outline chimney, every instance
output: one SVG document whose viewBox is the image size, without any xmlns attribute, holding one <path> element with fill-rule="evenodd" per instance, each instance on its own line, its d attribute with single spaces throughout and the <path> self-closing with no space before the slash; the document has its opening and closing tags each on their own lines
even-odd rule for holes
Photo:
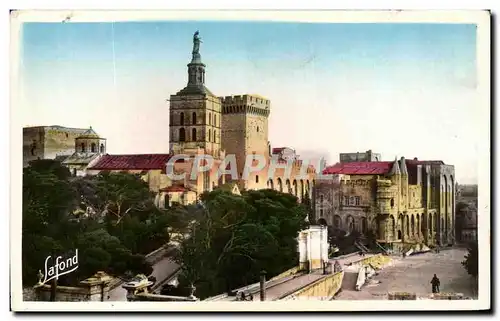
<svg viewBox="0 0 500 321">
<path fill-rule="evenodd" d="M 265 301 L 265 289 L 266 275 L 266 271 L 262 270 L 260 274 L 260 301 Z"/>
</svg>

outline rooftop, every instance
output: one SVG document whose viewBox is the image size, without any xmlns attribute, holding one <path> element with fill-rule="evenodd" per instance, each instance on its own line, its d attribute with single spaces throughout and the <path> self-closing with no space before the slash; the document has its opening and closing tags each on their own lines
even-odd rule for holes
<svg viewBox="0 0 500 321">
<path fill-rule="evenodd" d="M 382 161 L 380 162 L 359 162 L 341 163 L 337 163 L 324 169 L 322 173 L 326 175 L 331 174 L 337 174 L 360 175 L 370 175 L 385 174 L 389 173 L 393 165 L 394 161 Z"/>
<path fill-rule="evenodd" d="M 166 170 L 166 164 L 172 155 L 168 154 L 139 154 L 117 155 L 112 155 L 106 154 L 101 157 L 89 170 L 159 170 L 157 169 Z"/>
</svg>

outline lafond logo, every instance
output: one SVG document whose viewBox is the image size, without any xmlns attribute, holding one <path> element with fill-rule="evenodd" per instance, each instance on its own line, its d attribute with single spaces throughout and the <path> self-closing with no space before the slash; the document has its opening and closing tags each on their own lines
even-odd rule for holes
<svg viewBox="0 0 500 321">
<path fill-rule="evenodd" d="M 221 161 L 217 167 L 217 179 L 223 175 L 231 175 L 231 180 L 248 180 L 251 173 L 260 172 L 267 168 L 267 180 L 275 178 L 276 169 L 284 169 L 284 175 L 279 175 L 283 179 L 290 179 L 294 167 L 300 166 L 300 170 L 298 175 L 294 175 L 294 179 L 306 179 L 313 168 L 316 180 L 327 179 L 332 179 L 334 175 L 323 174 L 326 163 L 323 158 L 313 161 L 304 159 L 298 162 L 292 158 L 288 158 L 284 159 L 277 155 L 273 155 L 270 159 L 258 154 L 247 155 L 241 176 L 239 178 L 236 156 L 233 154 L 229 154 Z M 204 154 L 194 156 L 186 154 L 179 154 L 171 157 L 166 166 L 166 174 L 172 180 L 184 180 L 189 173 L 191 180 L 196 179 L 201 173 L 212 171 L 216 163 L 212 156 Z M 192 163 L 190 173 L 184 169 L 179 170 L 180 166 L 175 165 L 188 162 Z"/>
<path fill-rule="evenodd" d="M 55 262 L 51 255 L 46 258 L 44 268 L 45 266 L 44 280 L 40 283 L 44 284 L 49 281 L 53 279 L 57 279 L 61 276 L 69 273 L 75 271 L 78 267 L 78 249 L 75 250 L 75 256 L 64 259 L 62 256 L 55 257 Z"/>
</svg>

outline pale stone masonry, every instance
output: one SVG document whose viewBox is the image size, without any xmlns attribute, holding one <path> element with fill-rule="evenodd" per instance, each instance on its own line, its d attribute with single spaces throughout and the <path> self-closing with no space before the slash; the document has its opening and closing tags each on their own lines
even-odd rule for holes
<svg viewBox="0 0 500 321">
<path fill-rule="evenodd" d="M 357 231 L 367 236 L 371 231 L 379 242 L 396 249 L 409 243 L 419 243 L 447 245 L 455 242 L 454 232 L 455 220 L 455 180 L 454 166 L 445 164 L 441 161 L 431 161 L 407 160 L 403 157 L 392 162 L 357 162 L 339 163 L 325 169 L 324 173 L 332 175 L 329 179 L 318 179 L 314 189 L 315 216 L 318 221 L 348 232 Z"/>
</svg>

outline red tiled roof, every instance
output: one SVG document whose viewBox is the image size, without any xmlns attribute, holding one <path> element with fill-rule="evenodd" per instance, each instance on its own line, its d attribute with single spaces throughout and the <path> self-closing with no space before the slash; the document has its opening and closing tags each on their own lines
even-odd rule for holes
<svg viewBox="0 0 500 321">
<path fill-rule="evenodd" d="M 163 188 L 158 191 L 162 192 L 183 192 L 187 190 L 185 187 L 181 186 L 168 186 L 170 187 Z"/>
<path fill-rule="evenodd" d="M 278 154 L 282 152 L 286 147 L 280 147 L 278 148 L 273 148 L 272 150 L 272 154 Z"/>
<path fill-rule="evenodd" d="M 119 155 L 111 155 L 107 154 L 109 155 L 104 155 L 89 169 L 94 170 L 149 170 L 160 169 L 165 170 L 167 163 L 171 156 L 170 154 L 141 154 Z"/>
<path fill-rule="evenodd" d="M 332 166 L 328 167 L 323 170 L 323 174 L 337 174 L 360 175 L 372 175 L 385 174 L 389 173 L 393 165 L 394 161 L 381 161 L 379 162 L 356 162 L 342 163 L 338 163 Z"/>
</svg>

